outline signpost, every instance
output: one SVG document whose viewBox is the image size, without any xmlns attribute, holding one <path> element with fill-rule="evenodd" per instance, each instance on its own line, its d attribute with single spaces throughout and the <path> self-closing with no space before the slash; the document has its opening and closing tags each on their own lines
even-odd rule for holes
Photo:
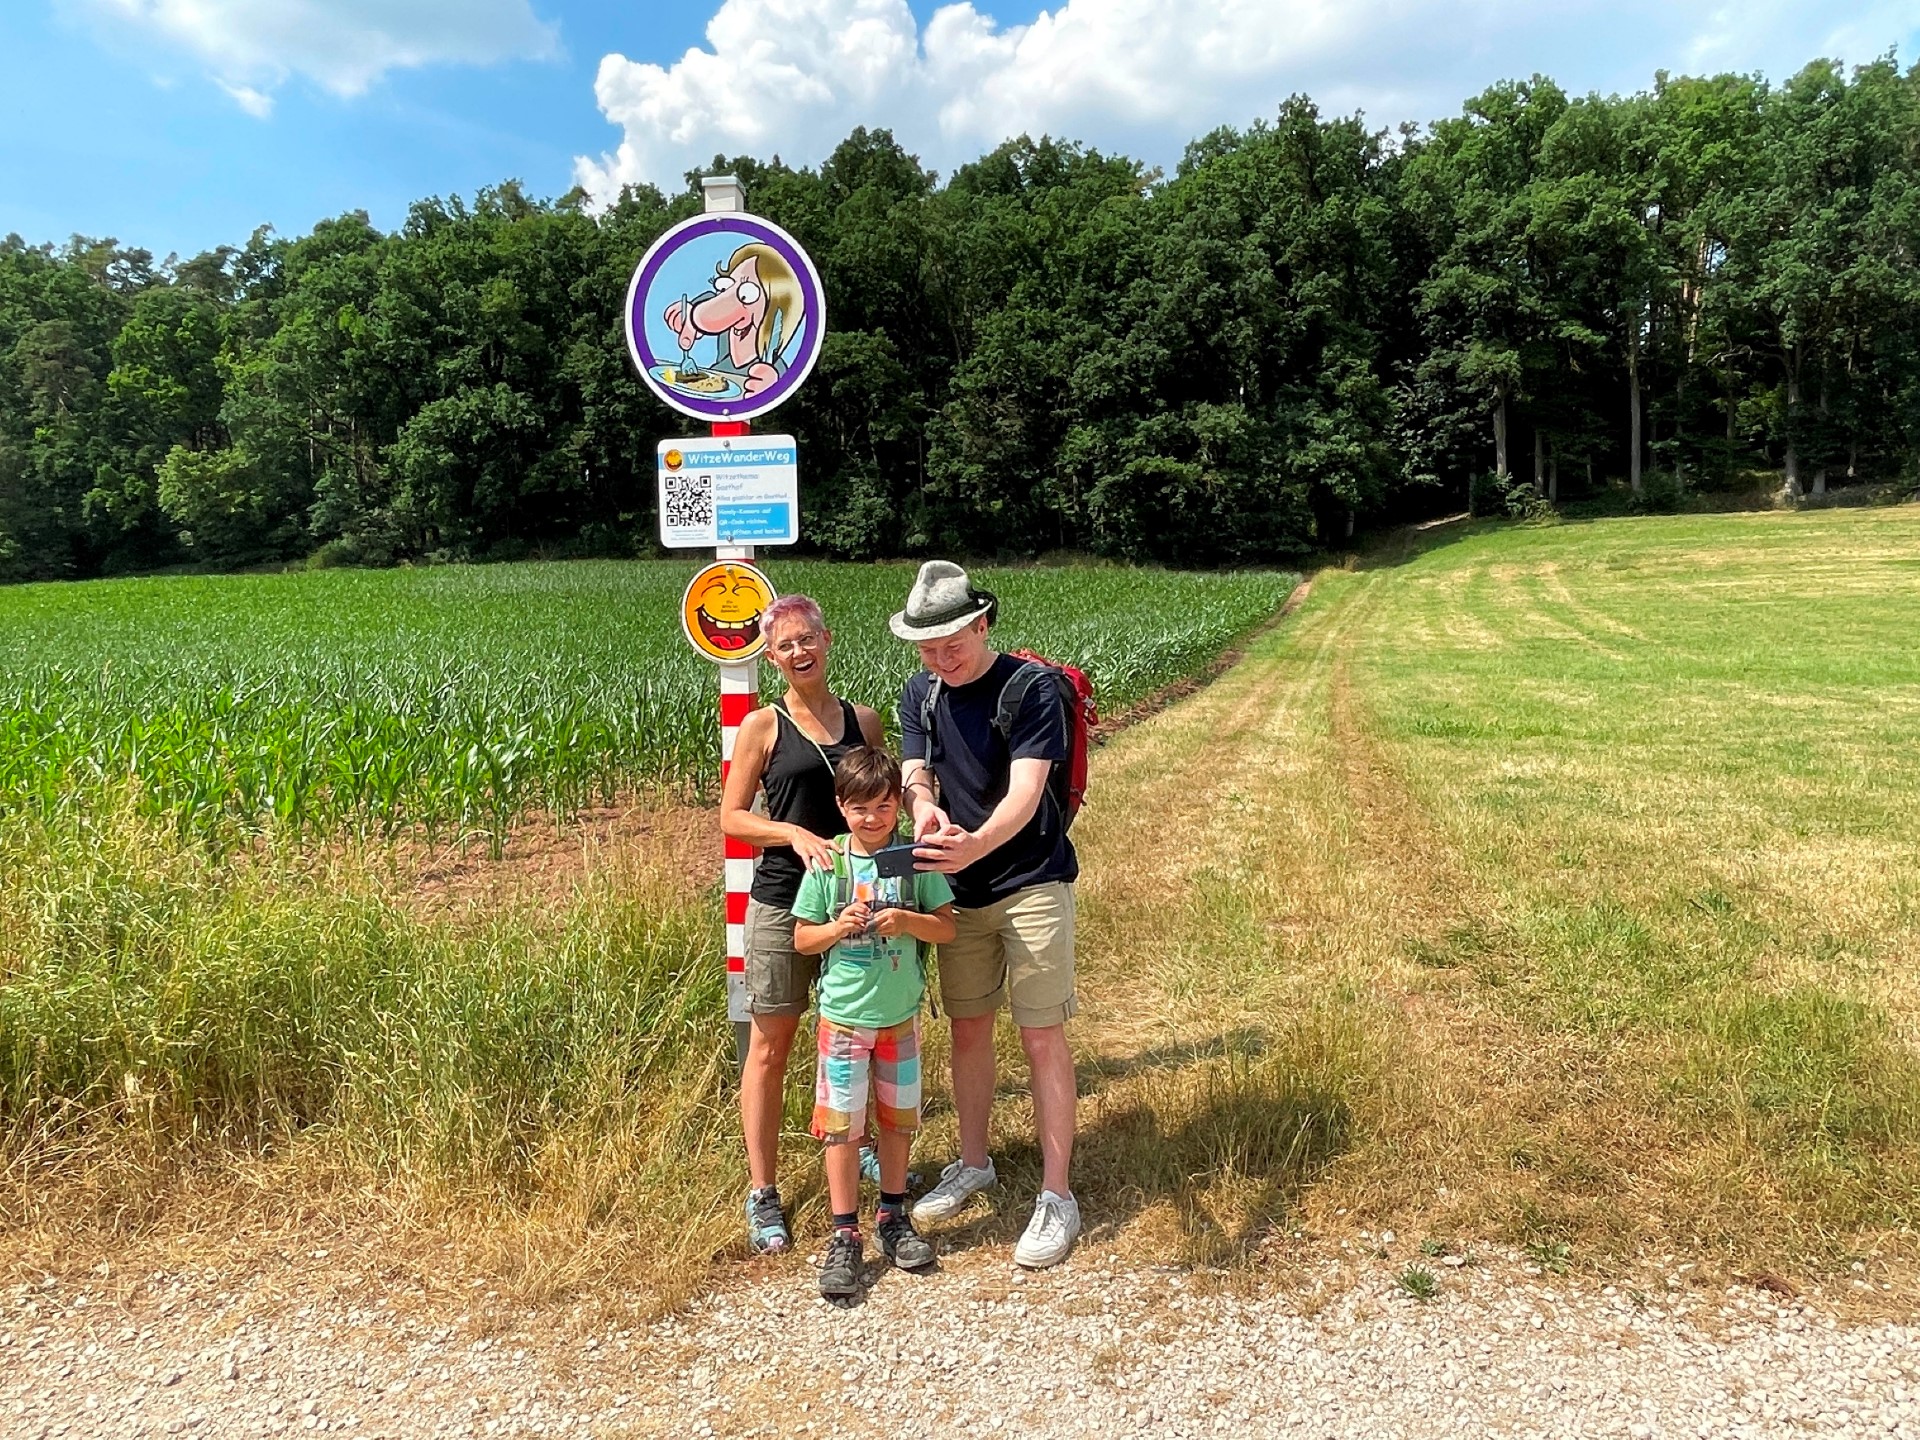
<svg viewBox="0 0 1920 1440">
<path fill-rule="evenodd" d="M 625 312 L 627 346 L 644 384 L 671 409 L 710 423 L 711 437 L 661 440 L 657 453 L 660 541 L 666 548 L 714 548 L 715 563 L 696 574 L 682 600 L 682 624 L 691 644 L 719 667 L 722 784 L 730 768 L 738 727 L 758 702 L 758 655 L 766 644 L 758 618 L 776 596 L 772 584 L 751 562 L 757 545 L 791 544 L 799 540 L 798 448 L 792 436 L 749 437 L 749 421 L 781 404 L 805 381 L 820 353 L 826 322 L 822 284 L 809 256 L 787 231 L 744 210 L 744 191 L 734 176 L 704 177 L 705 212 L 668 230 L 644 254 L 630 284 Z M 745 916 L 758 850 L 728 837 L 724 853 L 728 1014 L 735 1025 L 738 1057 L 745 1058 L 749 1018 L 745 985 Z"/>
<path fill-rule="evenodd" d="M 658 447 L 660 538 L 666 548 L 703 548 L 716 545 L 787 544 L 797 542 L 799 510 L 797 445 L 791 436 L 774 435 L 709 439 L 662 440 Z"/>
<path fill-rule="evenodd" d="M 754 566 L 743 561 L 716 561 L 695 574 L 683 596 L 681 616 L 684 633 L 697 651 L 720 664 L 732 666 L 755 661 L 765 648 L 766 638 L 760 621 L 777 595 L 767 577 Z"/>
</svg>

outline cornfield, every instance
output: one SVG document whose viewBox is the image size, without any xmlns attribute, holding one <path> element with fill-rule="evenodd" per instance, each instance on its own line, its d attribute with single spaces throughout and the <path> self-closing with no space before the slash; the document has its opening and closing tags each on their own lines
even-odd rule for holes
<svg viewBox="0 0 1920 1440">
<path fill-rule="evenodd" d="M 567 813 L 635 791 L 669 789 L 710 796 L 719 768 L 715 678 L 678 633 L 678 599 L 696 563 L 691 559 L 128 580 L 15 588 L 0 593 L 0 812 L 53 816 L 102 792 L 131 790 L 139 808 L 209 840 L 268 830 L 300 834 L 409 828 L 497 835 L 528 812 Z M 1031 647 L 1089 670 L 1109 711 L 1192 673 L 1281 602 L 1296 577 L 1277 572 L 1207 575 L 1102 568 L 980 571 L 1003 599 L 998 644 Z M 779 589 L 816 595 L 835 630 L 834 688 L 889 715 L 916 657 L 884 627 L 911 584 L 913 567 L 773 560 L 766 566 Z"/>
</svg>

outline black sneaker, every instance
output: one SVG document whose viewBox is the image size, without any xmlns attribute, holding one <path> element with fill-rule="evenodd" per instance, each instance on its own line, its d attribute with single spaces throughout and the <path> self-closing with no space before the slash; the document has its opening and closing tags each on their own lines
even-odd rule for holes
<svg viewBox="0 0 1920 1440">
<path fill-rule="evenodd" d="M 877 1237 L 883 1252 L 896 1267 L 905 1270 L 918 1270 L 934 1263 L 935 1253 L 931 1244 L 917 1233 L 907 1212 L 881 1211 L 876 1226 Z"/>
<path fill-rule="evenodd" d="M 834 1299 L 850 1297 L 858 1292 L 860 1272 L 864 1256 L 863 1242 L 859 1232 L 836 1230 L 829 1241 L 819 1276 L 819 1289 L 823 1297 Z"/>
</svg>

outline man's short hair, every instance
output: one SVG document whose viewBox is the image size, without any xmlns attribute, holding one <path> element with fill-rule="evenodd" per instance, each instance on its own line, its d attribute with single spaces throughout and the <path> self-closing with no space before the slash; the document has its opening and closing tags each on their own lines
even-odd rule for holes
<svg viewBox="0 0 1920 1440">
<path fill-rule="evenodd" d="M 902 794 L 902 773 L 899 763 L 886 751 L 869 746 L 860 746 L 847 751 L 835 770 L 835 796 L 837 801 L 848 803 L 866 802 Z"/>
</svg>

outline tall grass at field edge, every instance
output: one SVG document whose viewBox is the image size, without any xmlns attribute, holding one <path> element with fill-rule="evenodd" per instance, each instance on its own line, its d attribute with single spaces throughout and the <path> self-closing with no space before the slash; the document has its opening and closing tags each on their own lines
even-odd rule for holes
<svg viewBox="0 0 1920 1440">
<path fill-rule="evenodd" d="M 216 859 L 127 807 L 45 821 L 14 818 L 0 833 L 0 1222 L 30 1227 L 87 1193 L 103 1215 L 143 1214 L 152 1196 L 138 1192 L 180 1161 L 247 1158 L 277 1163 L 295 1185 L 302 1174 L 345 1176 L 430 1208 L 461 1205 L 538 1218 L 540 1228 L 657 1228 L 676 1240 L 654 1257 L 667 1272 L 725 1242 L 709 1224 L 737 1188 L 716 1162 L 732 1156 L 723 978 L 712 951 L 721 924 L 715 895 L 681 892 L 654 877 L 599 873 L 554 912 L 511 908 L 462 921 L 416 915 L 345 858 L 316 871 L 287 854 Z"/>
</svg>

